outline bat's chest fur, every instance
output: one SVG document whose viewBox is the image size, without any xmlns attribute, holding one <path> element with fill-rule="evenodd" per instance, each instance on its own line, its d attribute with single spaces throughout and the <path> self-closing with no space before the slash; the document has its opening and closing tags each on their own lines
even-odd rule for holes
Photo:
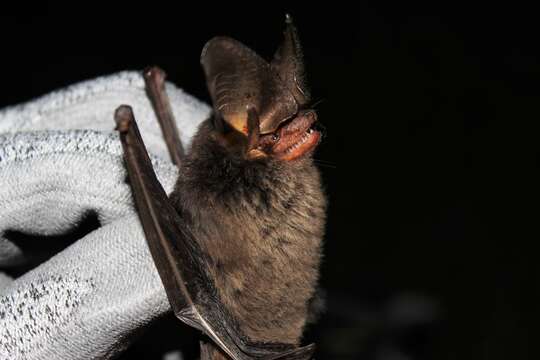
<svg viewBox="0 0 540 360">
<path fill-rule="evenodd" d="M 314 294 L 319 272 L 320 251 L 325 219 L 325 201 L 322 191 L 318 172 L 309 159 L 298 161 L 293 164 L 268 161 L 250 162 L 232 158 L 216 144 L 202 142 L 200 137 L 196 135 L 191 152 L 182 167 L 175 191 L 171 197 L 185 224 L 189 226 L 206 255 L 221 300 L 246 334 L 253 340 L 292 343 L 297 343 L 300 339 L 307 315 L 309 301 Z"/>
</svg>

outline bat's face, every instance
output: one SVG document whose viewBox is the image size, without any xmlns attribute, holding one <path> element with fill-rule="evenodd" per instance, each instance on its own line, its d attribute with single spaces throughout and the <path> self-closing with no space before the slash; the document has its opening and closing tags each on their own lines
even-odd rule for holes
<svg viewBox="0 0 540 360">
<path fill-rule="evenodd" d="M 257 148 L 258 151 L 261 151 L 263 156 L 269 156 L 286 161 L 291 161 L 311 154 L 320 141 L 321 135 L 319 131 L 315 129 L 317 118 L 315 110 L 303 110 L 290 120 L 282 123 L 274 132 L 260 136 Z"/>
<path fill-rule="evenodd" d="M 201 62 L 206 75 L 208 88 L 213 100 L 216 118 L 224 123 L 226 127 L 247 140 L 246 152 L 249 158 L 269 157 L 285 161 L 290 161 L 310 155 L 321 139 L 320 132 L 314 129 L 317 117 L 315 110 L 306 110 L 310 100 L 310 95 L 304 80 L 302 53 L 296 30 L 291 19 L 287 16 L 287 25 L 284 35 L 284 41 L 276 53 L 273 60 L 269 63 L 243 44 L 233 39 L 225 37 L 218 37 L 209 41 L 202 51 Z"/>
</svg>

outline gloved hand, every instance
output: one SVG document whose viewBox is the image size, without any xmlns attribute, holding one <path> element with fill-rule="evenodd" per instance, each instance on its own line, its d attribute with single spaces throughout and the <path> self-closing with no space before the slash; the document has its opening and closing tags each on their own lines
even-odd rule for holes
<svg viewBox="0 0 540 360">
<path fill-rule="evenodd" d="M 125 72 L 72 86 L 28 103 L 0 111 L 0 359 L 84 359 L 109 358 L 121 351 L 129 344 L 130 335 L 170 309 L 164 290 L 150 255 L 132 200 L 130 187 L 127 183 L 120 142 L 114 130 L 113 112 L 121 104 L 132 105 L 144 140 L 150 153 L 158 178 L 168 193 L 172 190 L 178 171 L 170 162 L 157 120 L 144 91 L 144 81 L 139 73 Z M 30 237 L 19 236 L 16 242 L 14 234 L 49 236 L 68 233 L 90 213 L 96 213 L 101 226 L 34 269 L 15 279 L 2 274 L 1 270 L 28 260 L 32 255 L 32 244 L 24 244 Z M 168 83 L 167 88 L 183 142 L 187 145 L 198 124 L 208 116 L 210 108 Z M 47 241 L 47 237 L 34 237 L 33 241 Z M 37 244 L 41 249 L 48 244 Z"/>
</svg>

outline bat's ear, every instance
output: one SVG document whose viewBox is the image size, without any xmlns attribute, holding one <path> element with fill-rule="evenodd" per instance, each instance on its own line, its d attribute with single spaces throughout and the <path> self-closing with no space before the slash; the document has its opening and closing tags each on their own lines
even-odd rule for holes
<svg viewBox="0 0 540 360">
<path fill-rule="evenodd" d="M 287 87 L 292 94 L 299 105 L 304 105 L 310 101 L 310 95 L 306 83 L 302 49 L 296 28 L 293 23 L 292 17 L 288 14 L 286 16 L 286 27 L 284 33 L 284 39 L 274 56 L 274 58 L 271 63 L 272 68 Z"/>
<path fill-rule="evenodd" d="M 206 76 L 208 89 L 212 98 L 215 112 L 231 127 L 246 136 L 248 135 L 248 117 L 247 108 L 251 107 L 257 110 L 261 135 L 275 131 L 281 123 L 295 115 L 298 110 L 298 105 L 293 95 L 276 75 L 268 63 L 253 51 L 236 40 L 226 37 L 216 37 L 206 44 L 201 55 L 201 62 Z"/>
</svg>

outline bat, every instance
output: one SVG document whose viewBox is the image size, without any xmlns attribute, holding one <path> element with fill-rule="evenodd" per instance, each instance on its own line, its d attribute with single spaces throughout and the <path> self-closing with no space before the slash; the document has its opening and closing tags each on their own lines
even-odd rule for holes
<svg viewBox="0 0 540 360">
<path fill-rule="evenodd" d="M 310 108 L 310 95 L 306 85 L 300 42 L 291 18 L 287 16 L 283 42 L 270 63 L 239 42 L 227 37 L 214 37 L 202 49 L 201 60 L 214 108 L 212 116 L 200 124 L 188 151 L 184 151 L 164 87 L 165 73 L 155 66 L 144 71 L 147 91 L 160 123 L 172 160 L 179 168 L 179 176 L 171 195 L 167 196 L 156 177 L 130 107 L 122 104 L 115 112 L 115 119 L 123 148 L 124 158 L 135 203 L 151 253 L 175 316 L 185 323 L 201 331 L 207 338 L 201 345 L 201 359 L 310 359 L 314 351 L 314 343 L 300 348 L 300 341 L 309 311 L 309 302 L 314 298 L 318 279 L 326 205 L 319 174 L 311 156 L 321 139 L 316 112 Z"/>
</svg>

